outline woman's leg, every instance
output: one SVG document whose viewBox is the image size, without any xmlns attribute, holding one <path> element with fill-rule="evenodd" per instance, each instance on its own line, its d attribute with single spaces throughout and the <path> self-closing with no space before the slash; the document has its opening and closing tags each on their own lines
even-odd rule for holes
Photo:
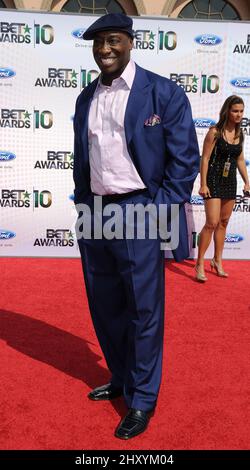
<svg viewBox="0 0 250 470">
<path fill-rule="evenodd" d="M 204 256 L 207 249 L 211 241 L 212 235 L 214 231 L 215 231 L 220 219 L 221 207 L 221 200 L 218 198 L 206 199 L 205 202 L 206 222 L 201 232 L 199 237 L 198 256 L 196 264 L 198 269 L 201 274 L 204 274 Z"/>
<path fill-rule="evenodd" d="M 222 269 L 222 253 L 223 251 L 226 232 L 226 228 L 229 220 L 232 213 L 235 202 L 235 200 L 229 199 L 221 200 L 221 206 L 220 219 L 218 224 L 214 233 L 214 259 L 220 269 Z"/>
</svg>

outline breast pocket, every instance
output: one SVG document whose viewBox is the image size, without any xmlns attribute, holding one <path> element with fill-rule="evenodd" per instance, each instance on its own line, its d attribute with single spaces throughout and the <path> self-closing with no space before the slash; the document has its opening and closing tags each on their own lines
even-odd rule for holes
<svg viewBox="0 0 250 470">
<path fill-rule="evenodd" d="M 164 131 L 163 126 L 160 124 L 156 124 L 158 125 L 150 126 L 144 126 L 143 130 L 143 134 L 146 138 L 149 137 L 150 139 L 154 139 L 154 137 L 158 138 L 162 136 Z"/>
<path fill-rule="evenodd" d="M 157 130 L 161 129 L 161 131 L 163 127 L 161 121 L 160 123 L 152 125 L 146 125 L 144 124 L 143 128 L 146 130 Z"/>
</svg>

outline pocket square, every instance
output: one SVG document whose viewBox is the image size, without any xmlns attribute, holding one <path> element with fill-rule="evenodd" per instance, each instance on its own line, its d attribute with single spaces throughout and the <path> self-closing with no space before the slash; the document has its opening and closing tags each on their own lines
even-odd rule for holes
<svg viewBox="0 0 250 470">
<path fill-rule="evenodd" d="M 161 119 L 160 116 L 156 115 L 157 114 L 153 114 L 153 115 L 149 117 L 149 118 L 145 120 L 144 125 L 145 126 L 154 126 L 161 123 Z"/>
</svg>

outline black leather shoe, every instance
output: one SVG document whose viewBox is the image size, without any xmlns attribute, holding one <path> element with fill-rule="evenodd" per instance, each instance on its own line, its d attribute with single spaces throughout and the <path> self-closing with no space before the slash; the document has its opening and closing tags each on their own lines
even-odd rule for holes
<svg viewBox="0 0 250 470">
<path fill-rule="evenodd" d="M 93 390 L 88 394 L 88 398 L 95 401 L 104 400 L 111 400 L 120 396 L 123 394 L 123 390 L 120 388 L 114 388 L 114 386 L 110 383 L 105 385 L 104 385 Z"/>
<path fill-rule="evenodd" d="M 129 439 L 145 431 L 147 427 L 150 417 L 150 413 L 136 409 L 131 408 L 126 416 L 125 416 L 116 429 L 115 433 L 115 437 L 122 439 Z"/>
</svg>

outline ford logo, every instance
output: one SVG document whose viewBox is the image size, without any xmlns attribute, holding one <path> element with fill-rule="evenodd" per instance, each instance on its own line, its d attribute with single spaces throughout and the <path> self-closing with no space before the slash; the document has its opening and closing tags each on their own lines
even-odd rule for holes
<svg viewBox="0 0 250 470">
<path fill-rule="evenodd" d="M 0 162 L 3 162 L 12 160 L 16 158 L 16 155 L 14 153 L 6 151 L 0 151 Z"/>
<path fill-rule="evenodd" d="M 77 29 L 71 32 L 71 34 L 74 38 L 79 39 L 83 39 L 83 37 L 82 37 L 86 29 L 87 28 L 80 28 L 78 29 Z"/>
<path fill-rule="evenodd" d="M 15 237 L 17 235 L 14 232 L 6 230 L 0 229 L 0 240 L 7 240 Z"/>
<path fill-rule="evenodd" d="M 74 201 L 74 194 L 70 194 L 72 195 L 69 195 L 69 199 L 73 201 Z"/>
<path fill-rule="evenodd" d="M 244 237 L 242 235 L 238 234 L 227 234 L 225 238 L 225 242 L 228 243 L 238 243 L 244 240 Z"/>
<path fill-rule="evenodd" d="M 204 201 L 202 197 L 203 196 L 197 195 L 192 195 L 190 199 L 190 204 L 197 205 L 204 205 Z"/>
<path fill-rule="evenodd" d="M 194 39 L 198 44 L 208 46 L 214 46 L 219 44 L 223 41 L 222 40 L 220 37 L 213 34 L 201 34 L 203 35 L 196 36 Z"/>
<path fill-rule="evenodd" d="M 16 75 L 16 72 L 13 70 L 9 68 L 0 68 L 0 79 L 10 78 Z"/>
<path fill-rule="evenodd" d="M 202 128 L 208 128 L 216 124 L 216 121 L 212 120 L 214 119 L 206 118 L 196 118 L 193 120 L 195 127 Z"/>
<path fill-rule="evenodd" d="M 4 150 L 0 150 L 0 162 L 9 162 L 10 160 L 14 160 L 15 157 L 16 159 L 16 155 L 14 153 L 10 152 L 5 152 Z"/>
<path fill-rule="evenodd" d="M 235 78 L 230 81 L 231 84 L 236 87 L 243 88 L 250 88 L 250 78 L 246 78 L 242 77 L 243 78 L 238 77 L 240 78 Z"/>
<path fill-rule="evenodd" d="M 250 161 L 249 160 L 245 160 L 246 167 L 247 166 L 249 166 L 250 165 Z"/>
</svg>

